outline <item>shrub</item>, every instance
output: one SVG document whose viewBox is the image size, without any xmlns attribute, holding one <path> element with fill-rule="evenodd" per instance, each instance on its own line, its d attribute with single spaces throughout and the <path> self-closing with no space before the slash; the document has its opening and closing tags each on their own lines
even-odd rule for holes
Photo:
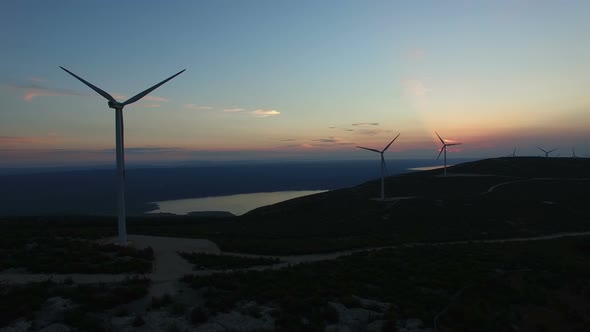
<svg viewBox="0 0 590 332">
<path fill-rule="evenodd" d="M 145 322 L 141 315 L 137 314 L 134 319 L 132 325 L 135 327 L 139 327 L 145 325 Z"/>
<path fill-rule="evenodd" d="M 164 306 L 166 306 L 172 303 L 172 299 L 170 295 L 168 294 L 164 294 L 163 296 L 159 297 L 152 297 L 151 304 L 151 308 L 156 309 L 158 309 Z"/>
<path fill-rule="evenodd" d="M 191 310 L 190 314 L 190 318 L 192 323 L 195 324 L 200 324 L 205 323 L 208 319 L 208 314 L 206 310 L 205 310 L 201 307 L 195 307 Z"/>
</svg>

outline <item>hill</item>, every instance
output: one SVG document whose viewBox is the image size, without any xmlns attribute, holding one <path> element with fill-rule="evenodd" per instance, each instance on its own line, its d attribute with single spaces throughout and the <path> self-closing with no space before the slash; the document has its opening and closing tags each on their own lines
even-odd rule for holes
<svg viewBox="0 0 590 332">
<path fill-rule="evenodd" d="M 552 158 L 516 158 L 489 159 L 450 167 L 448 177 L 441 177 L 441 170 L 418 172 L 386 178 L 387 200 L 383 202 L 375 199 L 379 192 L 379 180 L 371 181 L 351 188 L 339 189 L 287 201 L 257 209 L 239 217 L 219 219 L 201 218 L 186 216 L 136 217 L 129 219 L 129 233 L 152 235 L 208 238 L 219 244 L 223 250 L 272 254 L 294 254 L 413 242 L 461 240 L 535 236 L 549 233 L 584 230 L 590 229 L 590 215 L 585 202 L 590 193 L 590 187 L 584 177 L 586 169 L 590 169 L 590 159 Z M 81 233 L 76 224 L 84 224 L 87 233 L 94 228 L 102 234 L 114 234 L 115 218 L 93 217 L 94 223 L 89 222 L 89 217 L 61 217 L 62 224 Z M 18 221 L 37 223 L 35 217 Z M 56 218 L 45 218 L 49 226 Z M 531 169 L 531 175 L 524 175 L 526 169 Z"/>
</svg>

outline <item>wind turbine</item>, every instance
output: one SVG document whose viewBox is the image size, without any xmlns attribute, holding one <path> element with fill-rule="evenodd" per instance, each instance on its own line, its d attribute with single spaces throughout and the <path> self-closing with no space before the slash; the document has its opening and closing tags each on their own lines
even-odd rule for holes
<svg viewBox="0 0 590 332">
<path fill-rule="evenodd" d="M 155 85 L 121 103 L 115 100 L 111 95 L 61 66 L 59 67 L 77 79 L 108 100 L 108 104 L 109 108 L 115 109 L 116 135 L 116 156 L 117 170 L 119 183 L 117 204 L 118 208 L 118 229 L 119 241 L 121 245 L 127 245 L 127 240 L 125 215 L 125 197 L 124 142 L 123 110 L 124 106 L 131 104 L 141 99 L 154 90 L 185 71 L 185 69 L 175 74 Z"/>
<path fill-rule="evenodd" d="M 550 153 L 558 149 L 559 148 L 557 148 L 547 151 L 539 147 L 537 148 L 545 153 L 545 157 L 548 157 L 549 156 L 549 152 Z"/>
<path fill-rule="evenodd" d="M 376 149 L 368 148 L 367 147 L 357 146 L 357 148 L 359 148 L 379 153 L 381 157 L 381 200 L 384 200 L 385 196 L 384 191 L 384 174 L 386 166 L 385 160 L 384 157 L 384 153 L 391 145 L 400 135 L 399 133 L 384 149 L 380 151 Z"/>
<path fill-rule="evenodd" d="M 514 147 L 513 153 L 508 156 L 512 157 L 516 157 L 516 147 Z"/>
<path fill-rule="evenodd" d="M 577 158 L 577 155 L 575 153 L 574 147 L 572 147 L 572 158 Z"/>
<path fill-rule="evenodd" d="M 446 178 L 447 174 L 447 147 L 450 146 L 459 145 L 463 143 L 447 143 L 441 138 L 439 134 L 435 131 L 435 133 L 438 137 L 442 143 L 443 145 L 439 152 L 437 159 L 438 160 L 439 159 L 442 152 L 444 151 L 444 175 Z"/>
</svg>

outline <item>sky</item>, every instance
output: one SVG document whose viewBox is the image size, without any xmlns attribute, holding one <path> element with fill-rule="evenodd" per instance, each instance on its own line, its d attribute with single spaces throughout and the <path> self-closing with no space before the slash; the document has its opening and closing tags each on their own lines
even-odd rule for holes
<svg viewBox="0 0 590 332">
<path fill-rule="evenodd" d="M 464 143 L 449 149 L 449 157 L 476 158 L 507 156 L 516 148 L 516 155 L 541 155 L 537 147 L 548 149 L 559 148 L 554 155 L 571 156 L 573 146 L 577 155 L 590 156 L 590 19 L 590 1 L 469 0 L 455 1 L 350 1 L 346 0 L 154 1 L 49 1 L 7 0 L 0 2 L 0 167 L 115 163 L 114 110 L 108 108 L 107 101 L 58 67 L 63 66 L 122 101 L 183 69 L 187 71 L 124 110 L 126 158 L 131 162 L 170 162 L 192 160 L 269 160 L 360 159 L 379 158 L 356 145 L 380 149 L 401 133 L 387 153 L 387 158 L 436 158 L 440 144 L 435 131 L 448 141 Z"/>
</svg>

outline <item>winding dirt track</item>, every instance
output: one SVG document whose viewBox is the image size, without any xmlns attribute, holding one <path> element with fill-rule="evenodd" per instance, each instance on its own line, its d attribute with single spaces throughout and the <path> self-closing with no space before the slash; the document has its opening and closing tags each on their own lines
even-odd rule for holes
<svg viewBox="0 0 590 332">
<path fill-rule="evenodd" d="M 155 257 L 152 273 L 146 274 L 34 274 L 5 272 L 0 274 L 0 283 L 9 284 L 20 284 L 43 281 L 50 279 L 57 282 L 70 279 L 77 283 L 99 283 L 118 282 L 131 277 L 145 277 L 151 279 L 156 290 L 151 293 L 160 294 L 172 291 L 176 282 L 185 274 L 206 275 L 231 272 L 236 270 L 212 270 L 192 271 L 192 265 L 177 255 L 177 251 L 214 253 L 224 255 L 247 257 L 275 257 L 280 259 L 281 263 L 268 266 L 259 266 L 240 270 L 255 270 L 259 271 L 273 269 L 279 269 L 296 264 L 330 260 L 360 252 L 409 247 L 428 246 L 442 246 L 475 243 L 494 243 L 542 241 L 571 237 L 590 236 L 590 231 L 576 232 L 559 233 L 533 237 L 478 240 L 468 240 L 445 242 L 423 243 L 412 243 L 390 246 L 364 248 L 328 253 L 285 256 L 272 256 L 225 252 L 221 252 L 216 244 L 206 239 L 198 239 L 163 237 L 139 235 L 130 235 L 129 239 L 132 246 L 139 248 L 150 246 L 154 249 Z"/>
</svg>

